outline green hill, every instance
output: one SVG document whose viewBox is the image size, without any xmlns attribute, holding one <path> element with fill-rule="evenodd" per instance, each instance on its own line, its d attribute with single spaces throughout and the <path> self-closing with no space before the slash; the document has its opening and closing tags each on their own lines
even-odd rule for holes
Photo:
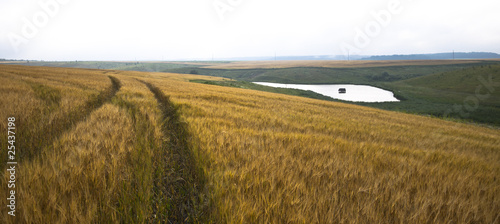
<svg viewBox="0 0 500 224">
<path fill-rule="evenodd" d="M 384 83 L 383 85 L 392 90 L 405 100 L 397 104 L 374 104 L 371 106 L 392 110 L 397 110 L 415 113 L 420 113 L 429 114 L 441 117 L 448 117 L 476 122 L 500 125 L 500 65 L 484 65 L 480 66 L 475 66 L 458 70 L 438 73 L 400 81 Z"/>
</svg>

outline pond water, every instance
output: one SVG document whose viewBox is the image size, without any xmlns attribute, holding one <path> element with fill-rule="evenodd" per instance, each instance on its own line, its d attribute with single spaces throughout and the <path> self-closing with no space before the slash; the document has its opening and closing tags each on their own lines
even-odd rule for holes
<svg viewBox="0 0 500 224">
<path fill-rule="evenodd" d="M 287 88 L 305 90 L 309 90 L 332 98 L 346 101 L 359 102 L 399 102 L 399 100 L 395 98 L 392 92 L 375 87 L 366 85 L 338 84 L 304 85 L 306 84 L 282 84 L 278 83 L 258 82 L 253 82 L 256 84 L 267 86 L 283 88 Z M 346 93 L 339 93 L 339 88 L 345 88 Z"/>
</svg>

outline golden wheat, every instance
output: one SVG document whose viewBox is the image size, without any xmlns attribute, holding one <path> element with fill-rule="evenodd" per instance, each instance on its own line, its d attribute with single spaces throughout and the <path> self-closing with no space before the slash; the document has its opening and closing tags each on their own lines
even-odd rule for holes
<svg viewBox="0 0 500 224">
<path fill-rule="evenodd" d="M 92 114 L 88 121 L 80 123 L 75 129 L 65 134 L 51 147 L 46 149 L 41 156 L 32 162 L 23 162 L 19 174 L 19 185 L 31 187 L 19 187 L 19 210 L 22 222 L 31 223 L 90 223 L 98 219 L 116 222 L 120 214 L 116 208 L 120 202 L 122 193 L 122 185 L 128 183 L 132 177 L 128 161 L 131 155 L 134 132 L 131 119 L 127 113 L 115 106 L 107 104 Z"/>
<path fill-rule="evenodd" d="M 416 223 L 429 222 L 445 223 L 451 221 L 462 223 L 477 222 L 492 223 L 498 221 L 500 206 L 500 134 L 498 130 L 453 123 L 440 120 L 343 104 L 245 90 L 160 80 L 158 86 L 180 106 L 183 117 L 197 139 L 195 147 L 207 158 L 200 160 L 207 176 L 215 211 L 213 217 L 216 222 L 243 223 L 330 223 L 361 222 L 365 223 L 406 222 Z"/>
<path fill-rule="evenodd" d="M 118 76 L 125 86 L 112 98 L 100 96 L 110 88 L 110 78 L 105 74 L 109 71 L 6 66 L 0 78 L 5 79 L 8 87 L 3 89 L 9 97 L 1 99 L 7 110 L 3 110 L 2 117 L 15 116 L 17 120 L 18 131 L 17 138 L 26 142 L 25 146 L 38 145 L 38 151 L 33 153 L 31 157 L 17 157 L 20 167 L 18 174 L 18 197 L 18 212 L 15 220 L 7 216 L 6 206 L 2 206 L 2 222 L 47 223 L 62 223 L 117 222 L 121 221 L 140 222 L 149 218 L 151 207 L 150 200 L 153 170 L 152 155 L 159 148 L 162 138 L 160 131 L 159 110 L 153 95 L 144 84 L 113 72 L 112 77 L 116 81 Z M 7 172 L 2 171 L 2 192 L 7 191 Z M 66 133 L 52 132 L 53 136 L 49 138 L 48 133 L 39 130 L 67 129 Z M 52 95 L 56 95 L 58 102 L 51 106 Z M 21 150 L 33 150 L 29 147 L 18 147 L 18 155 Z M 20 98 L 20 103 L 11 106 Z M 2 128 L 7 125 L 2 121 Z M 101 105 L 107 100 L 108 104 Z M 83 110 L 84 114 L 77 111 Z"/>
<path fill-rule="evenodd" d="M 84 106 L 100 93 L 105 92 L 119 81 L 121 88 L 100 106 L 91 110 L 83 119 L 68 118 L 64 131 L 48 142 L 30 159 L 20 160 L 18 214 L 15 220 L 9 217 L 3 201 L 0 217 L 3 222 L 79 222 L 174 222 L 257 223 L 496 223 L 500 220 L 500 130 L 357 106 L 248 90 L 189 83 L 189 79 L 219 79 L 191 75 L 11 66 L 1 65 L 0 80 L 10 84 L 2 86 L 2 120 L 0 128 L 6 129 L 6 116 L 16 116 L 29 121 L 20 123 L 28 131 L 40 125 L 48 126 L 47 118 L 63 119 L 75 105 Z M 7 171 L 2 170 L 1 192 L 6 192 Z M 176 146 L 179 141 L 186 141 L 181 149 Z M 180 158 L 192 153 L 193 159 Z M 3 146 L 7 138 L 1 135 Z M 203 171 L 198 175 L 197 166 Z M 31 118 L 39 112 L 39 118 Z M 33 132 L 42 137 L 43 133 Z"/>
<path fill-rule="evenodd" d="M 55 137 L 60 134 L 60 130 L 71 126 L 71 120 L 82 120 L 90 111 L 89 107 L 99 99 L 111 84 L 110 79 L 99 72 L 91 72 L 83 70 L 51 68 L 2 65 L 0 77 L 6 83 L 1 87 L 2 95 L 0 102 L 1 107 L 0 118 L 5 121 L 8 116 L 16 116 L 19 125 L 18 146 L 24 149 L 19 151 L 18 157 L 31 157 L 37 154 L 41 147 L 52 143 Z M 0 128 L 5 129 L 6 122 L 0 122 Z"/>
</svg>

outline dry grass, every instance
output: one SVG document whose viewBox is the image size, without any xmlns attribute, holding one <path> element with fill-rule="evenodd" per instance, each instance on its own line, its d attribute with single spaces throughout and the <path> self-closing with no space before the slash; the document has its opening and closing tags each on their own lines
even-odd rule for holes
<svg viewBox="0 0 500 224">
<path fill-rule="evenodd" d="M 189 79 L 201 77 L 172 74 L 7 66 L 1 65 L 0 80 L 10 85 L 2 85 L 0 128 L 5 129 L 7 115 L 19 117 L 20 136 L 32 136 L 25 140 L 29 146 L 37 136 L 44 137 L 43 132 L 37 131 L 38 125 L 61 129 L 51 140 L 42 141 L 38 152 L 31 157 L 19 158 L 18 189 L 18 210 L 15 220 L 8 216 L 4 200 L 0 204 L 0 223 L 51 223 L 168 222 L 266 223 L 499 223 L 500 216 L 500 130 L 486 128 L 418 116 L 290 96 L 185 82 Z M 91 100 L 113 87 L 110 76 L 119 81 L 121 88 L 103 102 Z M 89 102 L 98 103 L 82 119 L 64 115 L 84 106 Z M 7 172 L 2 168 L 1 192 L 7 192 Z M 64 120 L 52 127 L 48 119 Z M 1 145 L 6 145 L 6 136 L 1 136 Z"/>
<path fill-rule="evenodd" d="M 408 60 L 386 61 L 369 61 L 365 60 L 347 61 L 341 61 L 331 60 L 327 61 L 319 60 L 317 61 L 238 61 L 229 63 L 207 66 L 203 68 L 220 69 L 238 69 L 279 68 L 306 67 L 342 68 L 376 67 L 395 66 L 422 65 L 446 65 L 459 64 L 478 63 L 486 60 Z"/>
</svg>

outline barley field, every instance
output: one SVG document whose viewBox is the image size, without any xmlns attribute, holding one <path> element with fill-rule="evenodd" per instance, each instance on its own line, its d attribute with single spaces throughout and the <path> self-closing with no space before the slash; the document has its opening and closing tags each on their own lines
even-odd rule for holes
<svg viewBox="0 0 500 224">
<path fill-rule="evenodd" d="M 16 176 L 16 217 L 9 216 L 5 199 L 0 204 L 0 223 L 331 223 L 500 223 L 500 130 L 431 118 L 352 105 L 270 93 L 187 82 L 191 79 L 219 79 L 214 77 L 174 74 L 0 65 L 0 109 L 0 129 L 7 130 L 7 117 L 16 117 L 16 160 L 18 164 Z M 7 151 L 7 137 L 4 133 L 1 138 L 1 192 L 8 192 Z"/>
</svg>

